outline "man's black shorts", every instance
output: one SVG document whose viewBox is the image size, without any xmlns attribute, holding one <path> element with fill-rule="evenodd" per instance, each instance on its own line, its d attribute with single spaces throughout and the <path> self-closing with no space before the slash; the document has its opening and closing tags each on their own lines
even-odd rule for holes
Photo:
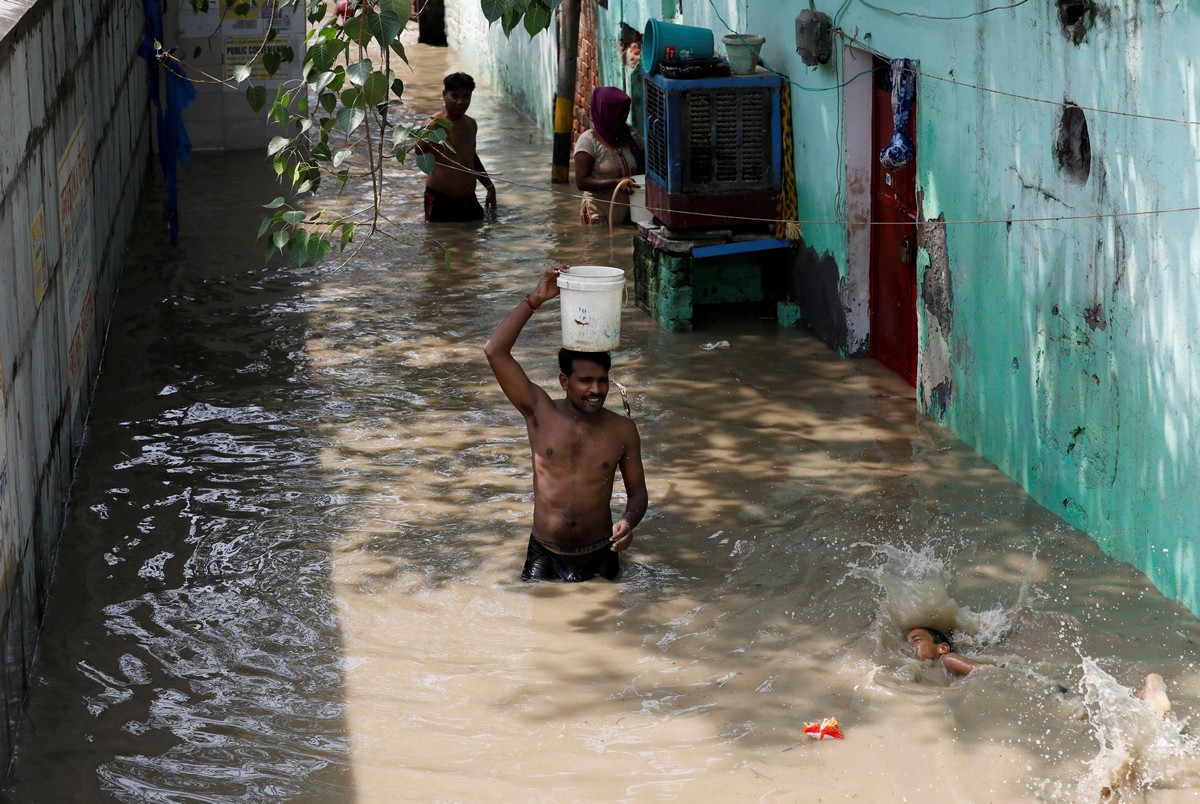
<svg viewBox="0 0 1200 804">
<path fill-rule="evenodd" d="M 527 557 L 521 576 L 522 581 L 556 580 L 570 582 L 582 582 L 597 576 L 613 581 L 620 572 L 618 552 L 612 551 L 608 537 L 589 545 L 579 548 L 579 552 L 560 552 L 560 548 L 553 548 L 539 541 L 531 534 L 527 551 Z"/>
<path fill-rule="evenodd" d="M 484 210 L 473 193 L 467 197 L 455 198 L 426 187 L 424 199 L 426 222 L 455 222 L 480 220 L 484 218 Z"/>
</svg>

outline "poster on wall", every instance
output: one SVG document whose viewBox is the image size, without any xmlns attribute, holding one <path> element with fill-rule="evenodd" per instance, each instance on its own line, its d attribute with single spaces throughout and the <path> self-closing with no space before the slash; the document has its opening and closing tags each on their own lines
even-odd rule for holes
<svg viewBox="0 0 1200 804">
<path fill-rule="evenodd" d="M 68 376 L 72 396 L 76 394 L 84 374 L 94 315 L 94 294 L 92 226 L 93 207 L 91 149 L 86 120 L 81 118 L 58 165 L 58 191 L 62 248 L 62 273 L 67 289 L 67 299 L 63 307 L 64 331 L 71 333 L 68 349 Z"/>
<path fill-rule="evenodd" d="M 224 0 L 222 14 L 222 27 L 225 34 L 242 33 L 266 34 L 273 26 L 280 34 L 290 33 L 297 22 L 302 19 L 299 15 L 303 3 L 281 8 L 274 0 Z"/>
<path fill-rule="evenodd" d="M 12 510 L 8 497 L 9 475 L 6 455 L 3 450 L 4 444 L 0 441 L 0 558 L 3 575 L 3 581 L 7 581 L 9 557 L 15 548 L 16 535 L 12 523 Z M 6 424 L 0 414 L 0 428 L 5 428 Z M 0 583 L 0 591 L 6 591 L 1 587 L 5 584 Z M 5 431 L 0 429 L 0 435 L 4 435 Z"/>
<path fill-rule="evenodd" d="M 280 35 L 292 32 L 301 21 L 298 6 L 279 8 L 273 0 L 221 0 L 209 3 L 208 9 L 201 13 L 195 13 L 185 6 L 179 12 L 178 34 L 182 38 L 210 38 L 217 35 L 228 36 L 257 35 L 260 40 L 273 26 Z"/>
<path fill-rule="evenodd" d="M 32 253 L 35 302 L 35 307 L 40 307 L 45 294 L 48 282 L 46 263 L 44 257 L 45 247 L 44 204 L 39 207 L 31 225 Z"/>
<path fill-rule="evenodd" d="M 275 86 L 285 81 L 297 78 L 299 74 L 299 65 L 297 61 L 290 62 L 286 61 L 288 51 L 297 56 L 302 52 L 295 43 L 284 40 L 277 40 L 264 44 L 260 37 L 226 37 L 223 41 L 223 54 L 224 78 L 232 80 L 238 68 L 250 62 L 261 49 L 262 55 L 252 63 L 250 78 L 254 83 L 266 86 Z M 271 55 L 278 56 L 280 60 L 278 68 L 274 74 L 270 74 L 264 65 L 262 58 Z M 244 87 L 234 87 L 239 91 L 244 91 Z"/>
<path fill-rule="evenodd" d="M 221 30 L 222 42 L 223 74 L 226 79 L 232 79 L 236 70 L 247 63 L 262 51 L 252 67 L 250 80 L 267 87 L 277 87 L 283 82 L 299 78 L 304 36 L 304 17 L 299 13 L 300 5 L 277 10 L 272 0 L 256 0 L 231 4 L 226 1 L 226 7 L 222 12 Z M 263 64 L 265 56 L 279 56 L 278 67 L 274 74 L 269 74 Z M 273 27 L 278 36 L 268 43 L 263 40 Z M 227 90 L 242 92 L 246 87 L 225 85 Z M 287 60 L 288 50 L 293 54 L 292 61 Z"/>
<path fill-rule="evenodd" d="M 17 522 L 13 504 L 9 498 L 10 478 L 8 468 L 9 431 L 8 410 L 6 405 L 0 405 L 0 562 L 0 570 L 3 574 L 0 584 L 0 591 L 7 592 L 8 569 L 10 558 L 18 548 L 17 537 L 15 530 Z M 3 385 L 3 372 L 0 370 L 0 390 Z"/>
</svg>

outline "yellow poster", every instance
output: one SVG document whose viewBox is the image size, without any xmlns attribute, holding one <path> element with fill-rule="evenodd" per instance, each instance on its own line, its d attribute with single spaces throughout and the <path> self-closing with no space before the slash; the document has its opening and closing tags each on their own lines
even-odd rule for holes
<svg viewBox="0 0 1200 804">
<path fill-rule="evenodd" d="M 11 557 L 17 544 L 17 536 L 15 532 L 15 517 L 8 496 L 9 477 L 4 442 L 6 422 L 0 414 L 0 593 L 9 594 L 8 586 L 10 581 L 9 574 L 11 570 Z"/>
<path fill-rule="evenodd" d="M 227 37 L 224 42 L 224 67 L 226 79 L 234 79 L 234 72 L 257 55 L 261 47 L 263 55 L 270 54 L 280 55 L 281 65 L 274 75 L 269 75 L 261 57 L 253 63 L 250 79 L 257 82 L 270 80 L 280 81 L 296 77 L 298 73 L 298 65 L 294 62 L 283 61 L 289 48 L 294 49 L 292 43 L 285 39 L 277 39 L 264 45 L 261 37 L 239 37 Z"/>
<path fill-rule="evenodd" d="M 73 391 L 78 388 L 83 377 L 94 320 L 94 293 L 92 228 L 93 210 L 92 187 L 92 165 L 90 155 L 90 138 L 85 118 L 81 118 L 73 136 L 58 164 L 59 215 L 62 244 L 62 278 L 66 283 L 66 303 L 63 307 L 65 330 L 72 333 L 68 349 L 69 378 Z"/>
<path fill-rule="evenodd" d="M 35 305 L 39 307 L 44 297 L 47 285 L 45 254 L 44 204 L 37 212 L 31 225 L 33 267 L 34 281 Z"/>
</svg>

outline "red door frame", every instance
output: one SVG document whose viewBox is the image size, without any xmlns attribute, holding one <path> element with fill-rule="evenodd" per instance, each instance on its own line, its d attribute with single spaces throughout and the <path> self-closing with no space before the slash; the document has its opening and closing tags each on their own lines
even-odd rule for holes
<svg viewBox="0 0 1200 804">
<path fill-rule="evenodd" d="M 876 157 L 872 166 L 872 210 L 870 276 L 870 355 L 900 375 L 911 385 L 916 386 L 918 345 L 916 263 L 917 230 L 916 223 L 916 158 L 901 170 L 889 173 Z M 890 64 L 878 57 L 875 61 L 873 100 L 872 153 L 877 155 L 890 141 L 894 128 L 891 103 Z M 916 104 L 914 100 L 907 133 L 915 141 Z"/>
</svg>

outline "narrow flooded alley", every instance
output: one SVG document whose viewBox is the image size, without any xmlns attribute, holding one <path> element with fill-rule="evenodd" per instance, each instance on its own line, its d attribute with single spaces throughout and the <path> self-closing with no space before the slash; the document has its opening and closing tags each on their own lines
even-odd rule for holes
<svg viewBox="0 0 1200 804">
<path fill-rule="evenodd" d="M 260 207 L 280 193 L 264 153 L 195 154 L 181 182 L 181 248 L 171 252 L 160 224 L 161 194 L 149 193 L 126 269 L 81 458 L 7 795 L 16 802 L 857 801 L 1196 801 L 1200 764 L 1192 721 L 1200 706 L 1200 622 L 1127 565 L 1115 563 L 939 425 L 916 419 L 912 387 L 872 360 L 842 360 L 814 336 L 764 320 L 715 322 L 692 333 L 666 333 L 629 304 L 611 376 L 627 387 L 641 437 L 651 503 L 617 583 L 520 584 L 533 504 L 525 424 L 500 391 L 481 352 L 486 337 L 554 261 L 632 268 L 631 230 L 579 226 L 574 186 L 550 185 L 550 140 L 482 84 L 470 110 L 480 124 L 479 152 L 500 188 L 497 215 L 477 225 L 421 223 L 421 173 L 395 166 L 387 179 L 387 216 L 407 225 L 408 238 L 375 237 L 348 266 L 264 264 Z M 951 631 L 984 669 L 958 681 L 911 657 L 904 630 L 926 622 Z M 534 380 L 557 396 L 558 306 L 552 302 L 527 327 L 514 352 Z M 439 108 L 442 74 L 463 67 L 452 52 L 414 44 L 406 99 L 416 120 Z M 1152 671 L 1165 677 L 1175 710 L 1161 721 L 1129 693 Z M 802 726 L 834 715 L 845 739 L 813 741 Z"/>
</svg>

